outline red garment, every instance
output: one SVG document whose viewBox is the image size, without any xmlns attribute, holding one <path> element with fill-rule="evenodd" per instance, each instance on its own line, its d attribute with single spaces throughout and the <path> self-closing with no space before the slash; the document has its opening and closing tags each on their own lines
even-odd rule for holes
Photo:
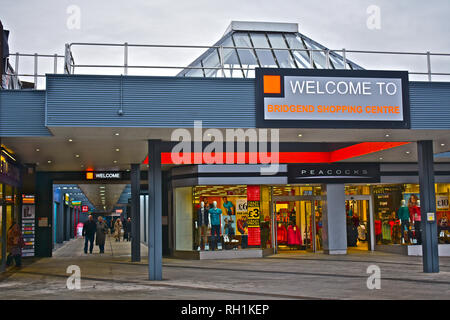
<svg viewBox="0 0 450 320">
<path fill-rule="evenodd" d="M 286 243 L 287 241 L 287 231 L 284 225 L 278 225 L 277 230 L 277 242 L 280 243 Z"/>
<path fill-rule="evenodd" d="M 375 220 L 375 235 L 378 235 L 382 233 L 382 228 L 381 221 L 379 220 Z"/>
<path fill-rule="evenodd" d="M 411 221 L 421 221 L 421 214 L 420 207 L 419 207 L 415 205 L 410 207 L 409 206 L 410 216 Z"/>
<path fill-rule="evenodd" d="M 288 228 L 287 233 L 287 244 L 290 245 L 301 245 L 302 243 L 301 235 L 300 230 L 297 226 L 293 226 L 291 224 Z"/>
</svg>

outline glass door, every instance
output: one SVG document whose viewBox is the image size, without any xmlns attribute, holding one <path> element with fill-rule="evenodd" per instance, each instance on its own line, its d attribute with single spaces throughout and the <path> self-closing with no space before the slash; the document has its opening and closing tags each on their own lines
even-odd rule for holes
<svg viewBox="0 0 450 320">
<path fill-rule="evenodd" d="M 313 197 L 275 197 L 273 203 L 273 218 L 272 222 L 273 228 L 272 230 L 273 234 L 275 252 L 282 251 L 305 250 L 303 251 L 316 252 L 322 250 L 322 201 Z"/>
<path fill-rule="evenodd" d="M 358 250 L 371 250 L 371 205 L 370 196 L 346 196 L 346 203 L 347 237 L 348 248 Z"/>
</svg>

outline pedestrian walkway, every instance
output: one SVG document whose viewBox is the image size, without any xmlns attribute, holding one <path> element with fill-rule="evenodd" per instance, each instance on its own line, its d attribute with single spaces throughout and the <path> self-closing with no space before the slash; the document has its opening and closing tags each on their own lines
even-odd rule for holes
<svg viewBox="0 0 450 320">
<path fill-rule="evenodd" d="M 147 246 L 141 245 L 142 261 L 138 263 L 132 263 L 130 254 L 131 242 L 116 242 L 108 236 L 104 254 L 99 254 L 98 246 L 94 248 L 94 254 L 83 254 L 84 239 L 72 240 L 56 250 L 52 258 L 37 259 L 32 263 L 25 262 L 23 269 L 5 272 L 0 279 L 0 299 L 189 299 L 193 300 L 210 299 L 259 299 L 434 299 L 450 299 L 450 258 L 441 258 L 441 272 L 437 274 L 423 274 L 420 257 L 410 257 L 384 253 L 358 252 L 343 256 L 333 256 L 309 253 L 297 254 L 280 254 L 261 259 L 203 260 L 184 260 L 169 258 L 163 259 L 163 281 L 148 281 Z M 367 268 L 372 265 L 379 266 L 381 273 L 381 290 L 371 290 L 367 289 Z M 68 290 L 66 283 L 70 274 L 66 273 L 67 267 L 73 265 L 79 266 L 81 273 L 81 290 Z"/>
</svg>

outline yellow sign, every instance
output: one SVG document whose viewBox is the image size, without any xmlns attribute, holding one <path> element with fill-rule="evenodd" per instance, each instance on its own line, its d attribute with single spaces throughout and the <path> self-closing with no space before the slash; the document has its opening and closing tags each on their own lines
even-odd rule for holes
<svg viewBox="0 0 450 320">
<path fill-rule="evenodd" d="M 260 227 L 260 201 L 249 201 L 247 202 L 248 212 L 248 220 L 247 218 L 248 227 Z"/>
</svg>

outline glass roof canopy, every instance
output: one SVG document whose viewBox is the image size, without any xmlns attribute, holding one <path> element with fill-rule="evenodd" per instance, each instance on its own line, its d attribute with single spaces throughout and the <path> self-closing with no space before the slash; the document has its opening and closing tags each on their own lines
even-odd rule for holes
<svg viewBox="0 0 450 320">
<path fill-rule="evenodd" d="M 298 28 L 298 24 L 286 24 L 251 22 L 232 22 L 226 33 L 218 42 L 199 57 L 177 75 L 183 77 L 216 77 L 249 78 L 255 77 L 254 69 L 258 67 L 273 68 L 289 68 L 338 69 L 364 69 L 349 60 L 345 61 L 346 67 L 344 67 L 344 61 L 343 57 L 296 31 Z"/>
</svg>

